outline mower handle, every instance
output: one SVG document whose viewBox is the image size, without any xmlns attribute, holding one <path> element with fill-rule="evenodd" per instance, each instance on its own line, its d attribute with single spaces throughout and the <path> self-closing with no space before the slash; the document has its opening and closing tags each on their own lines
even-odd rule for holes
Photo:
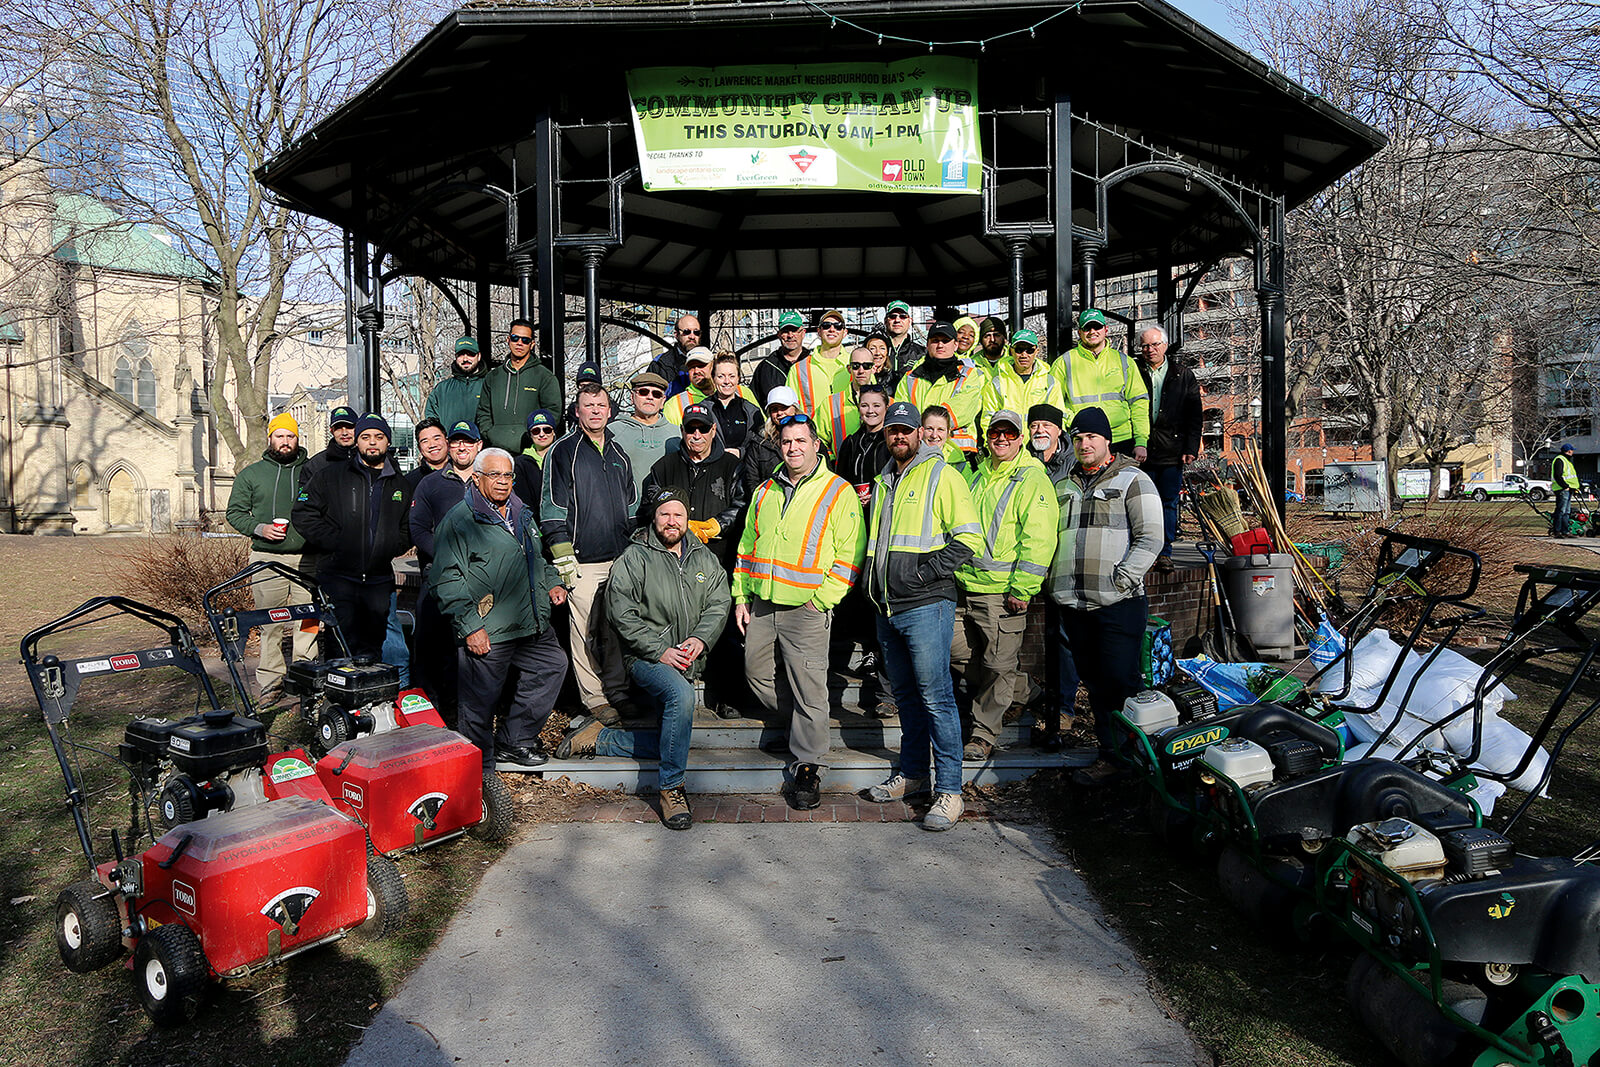
<svg viewBox="0 0 1600 1067">
<path fill-rule="evenodd" d="M 167 633 L 169 644 L 190 649 L 194 648 L 193 638 L 185 623 L 178 616 L 147 604 L 117 595 L 93 597 L 66 614 L 34 629 L 23 636 L 20 646 L 21 657 L 26 664 L 38 663 L 38 642 L 51 634 L 70 628 L 80 620 L 103 608 L 111 608 L 139 619 Z"/>
<path fill-rule="evenodd" d="M 1466 560 L 1471 568 L 1465 589 L 1448 594 L 1423 593 L 1442 602 L 1463 602 L 1475 593 L 1481 576 L 1482 560 L 1478 554 L 1469 550 L 1455 547 L 1445 540 L 1403 534 L 1391 528 L 1379 527 L 1376 531 L 1383 536 L 1373 580 L 1374 587 L 1404 578 L 1413 583 L 1446 556 L 1452 556 Z M 1414 561 L 1406 562 L 1407 552 L 1418 553 Z M 1396 554 L 1394 547 L 1399 546 L 1404 550 Z"/>
</svg>

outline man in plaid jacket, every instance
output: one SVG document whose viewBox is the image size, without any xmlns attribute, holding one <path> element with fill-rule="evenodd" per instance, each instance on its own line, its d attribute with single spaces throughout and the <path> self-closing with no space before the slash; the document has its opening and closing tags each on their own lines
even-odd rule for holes
<svg viewBox="0 0 1600 1067">
<path fill-rule="evenodd" d="M 1139 689 L 1141 681 L 1139 656 L 1149 608 L 1143 581 L 1164 543 L 1162 504 L 1156 486 L 1131 458 L 1111 453 L 1111 422 L 1100 408 L 1086 407 L 1076 413 L 1070 427 L 1076 462 L 1054 482 L 1060 510 L 1056 551 L 1046 587 L 1057 606 L 1060 625 L 1054 639 L 1067 645 L 1088 692 L 1100 748 L 1100 759 L 1074 776 L 1079 785 L 1100 785 L 1118 771 L 1110 714 Z"/>
</svg>

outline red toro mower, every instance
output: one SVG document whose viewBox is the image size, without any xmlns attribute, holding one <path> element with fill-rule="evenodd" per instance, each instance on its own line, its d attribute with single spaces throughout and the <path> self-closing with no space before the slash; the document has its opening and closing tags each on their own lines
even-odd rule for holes
<svg viewBox="0 0 1600 1067">
<path fill-rule="evenodd" d="M 398 870 L 383 856 L 369 856 L 361 826 L 329 805 L 264 787 L 259 768 L 266 751 L 265 727 L 220 706 L 187 627 L 177 617 L 124 597 L 99 597 L 24 636 L 20 652 L 64 779 L 65 795 L 90 875 L 59 893 L 55 936 L 63 962 L 76 973 L 96 971 L 132 951 L 131 969 L 143 1008 L 158 1025 L 193 1019 L 213 978 L 237 978 L 353 932 L 375 937 L 388 933 L 405 915 L 406 901 Z M 110 860 L 97 857 L 91 837 L 80 759 L 84 753 L 111 757 L 105 749 L 75 738 L 70 714 L 84 679 L 113 677 L 155 667 L 175 667 L 197 678 L 202 713 L 177 721 L 140 719 L 130 723 L 115 756 L 129 776 L 132 810 L 126 843 L 112 830 Z M 39 650 L 44 638 L 122 615 L 164 631 L 166 643 L 115 654 L 69 659 Z M 145 756 L 159 739 L 170 771 L 196 782 L 208 808 L 234 787 L 260 793 L 260 802 L 157 830 L 150 809 L 189 794 L 150 774 L 154 763 Z"/>
<path fill-rule="evenodd" d="M 486 840 L 499 840 L 510 832 L 513 808 L 509 792 L 498 774 L 484 771 L 481 751 L 459 734 L 445 728 L 439 713 L 420 688 L 400 692 L 397 667 L 351 658 L 332 606 L 313 579 L 278 562 L 256 562 L 206 592 L 203 606 L 231 678 L 248 712 L 253 708 L 244 663 L 244 643 L 251 629 L 268 623 L 292 621 L 320 628 L 324 651 L 335 655 L 288 665 L 284 690 L 299 699 L 302 718 L 313 733 L 315 758 L 280 761 L 267 769 L 268 783 L 314 794 L 324 789 L 329 801 L 362 823 L 376 852 L 390 854 L 431 846 L 469 831 Z M 230 593 L 278 577 L 307 592 L 307 604 L 242 611 L 223 606 Z"/>
</svg>

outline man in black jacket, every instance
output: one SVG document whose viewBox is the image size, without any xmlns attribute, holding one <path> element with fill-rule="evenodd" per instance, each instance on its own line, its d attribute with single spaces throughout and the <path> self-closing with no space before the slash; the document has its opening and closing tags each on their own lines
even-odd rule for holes
<svg viewBox="0 0 1600 1067">
<path fill-rule="evenodd" d="M 684 390 L 688 385 L 685 363 L 685 356 L 688 351 L 704 344 L 701 323 L 695 315 L 685 314 L 675 322 L 675 343 L 658 355 L 647 367 L 647 371 L 657 375 L 667 382 L 667 393 L 669 397 Z"/>
<path fill-rule="evenodd" d="M 474 423 L 460 420 L 451 428 L 448 438 L 448 464 L 441 470 L 430 473 L 415 486 L 409 519 L 412 540 L 416 547 L 423 580 L 417 603 L 413 684 L 426 690 L 436 706 L 453 710 L 457 704 L 457 664 L 449 626 L 439 606 L 429 575 L 435 554 L 434 531 L 445 515 L 464 499 L 473 480 L 473 465 L 481 448 L 481 437 Z"/>
<path fill-rule="evenodd" d="M 752 374 L 751 387 L 758 400 L 764 404 L 771 390 L 785 385 L 790 370 L 802 360 L 811 356 L 811 350 L 804 345 L 805 331 L 804 319 L 798 312 L 788 311 L 781 314 L 778 321 L 778 346 L 757 364 Z"/>
<path fill-rule="evenodd" d="M 356 435 L 357 415 L 351 407 L 342 405 L 336 407 L 330 412 L 329 423 L 330 440 L 325 449 L 309 458 L 300 470 L 300 485 L 306 485 L 313 476 L 330 465 L 342 465 L 353 455 Z"/>
<path fill-rule="evenodd" d="M 611 409 L 610 398 L 599 385 L 581 386 L 576 403 L 577 427 L 558 440 L 544 457 L 541 502 L 541 532 L 563 584 L 568 590 L 570 648 L 575 678 L 586 712 L 611 727 L 619 723 L 622 711 L 631 710 L 620 649 L 605 617 L 604 600 L 612 561 L 630 544 L 633 531 L 636 493 L 630 460 L 607 425 Z"/>
<path fill-rule="evenodd" d="M 1173 571 L 1171 553 L 1178 526 L 1178 499 L 1183 483 L 1184 467 L 1194 461 L 1200 450 L 1202 407 L 1200 391 L 1196 378 L 1188 367 L 1175 359 L 1169 359 L 1167 334 L 1159 327 L 1153 327 L 1141 333 L 1138 365 L 1150 396 L 1151 424 L 1146 458 L 1141 467 L 1155 483 L 1162 501 L 1164 514 L 1164 545 L 1154 567 L 1159 572 Z"/>
<path fill-rule="evenodd" d="M 394 585 L 393 560 L 412 546 L 409 525 L 410 489 L 393 460 L 388 423 L 380 416 L 369 412 L 355 424 L 355 452 L 344 464 L 330 464 L 310 479 L 299 495 L 291 515 L 291 523 L 320 554 L 318 582 L 331 599 L 352 654 L 381 656 Z"/>
</svg>

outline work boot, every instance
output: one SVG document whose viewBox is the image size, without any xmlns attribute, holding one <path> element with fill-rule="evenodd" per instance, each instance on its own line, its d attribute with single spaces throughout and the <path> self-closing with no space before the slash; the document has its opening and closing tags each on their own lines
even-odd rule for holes
<svg viewBox="0 0 1600 1067">
<path fill-rule="evenodd" d="M 983 761 L 990 758 L 994 750 L 994 745 L 985 739 L 975 737 L 965 745 L 963 753 L 963 761 Z"/>
<path fill-rule="evenodd" d="M 887 803 L 929 793 L 932 781 L 928 778 L 911 779 L 896 771 L 884 782 L 869 788 L 867 798 L 876 803 Z"/>
<path fill-rule="evenodd" d="M 964 803 L 962 795 L 958 793 L 938 793 L 930 809 L 920 823 L 922 829 L 936 832 L 949 830 L 960 818 L 964 810 Z"/>
<path fill-rule="evenodd" d="M 796 810 L 809 810 L 817 808 L 820 804 L 820 770 L 816 765 L 802 763 L 797 766 L 791 792 L 791 801 Z"/>
<path fill-rule="evenodd" d="M 605 703 L 590 709 L 586 709 L 586 714 L 599 722 L 602 726 L 617 727 L 621 725 L 622 717 L 618 709 L 609 703 Z"/>
<path fill-rule="evenodd" d="M 604 727 L 599 718 L 580 720 L 580 724 L 568 730 L 555 750 L 558 759 L 591 758 L 595 756 L 598 736 Z"/>
<path fill-rule="evenodd" d="M 659 792 L 659 800 L 663 824 L 669 829 L 678 830 L 685 830 L 691 827 L 693 821 L 691 809 L 684 789 L 681 786 Z"/>
</svg>

